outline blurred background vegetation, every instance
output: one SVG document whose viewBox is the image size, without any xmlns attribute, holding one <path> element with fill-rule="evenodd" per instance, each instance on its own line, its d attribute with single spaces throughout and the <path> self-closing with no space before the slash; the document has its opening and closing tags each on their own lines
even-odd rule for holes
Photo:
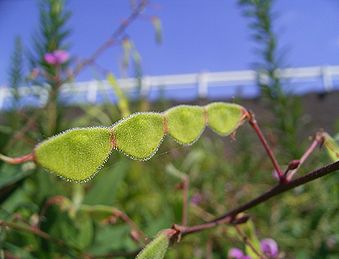
<svg viewBox="0 0 339 259">
<path fill-rule="evenodd" d="M 221 138 L 207 130 L 197 143 L 189 147 L 180 146 L 172 140 L 166 139 L 155 156 L 147 162 L 133 161 L 114 151 L 106 165 L 91 182 L 81 184 L 66 182 L 30 163 L 19 165 L 9 165 L 0 161 L 0 220 L 10 223 L 9 227 L 0 227 L 0 258 L 99 258 L 130 258 L 144 245 L 139 233 L 120 213 L 126 214 L 148 238 L 153 238 L 159 230 L 170 227 L 174 223 L 181 223 L 183 209 L 182 179 L 177 174 L 189 177 L 189 212 L 188 221 L 190 225 L 202 223 L 239 205 L 270 188 L 274 183 L 271 164 L 252 129 L 246 125 L 238 130 L 235 139 Z M 162 99 L 151 103 L 143 96 L 129 101 L 112 77 L 114 90 L 118 98 L 118 103 L 64 105 L 59 95 L 63 83 L 73 80 L 69 73 L 73 62 L 72 58 L 59 66 L 51 65 L 44 59 L 44 55 L 60 49 L 69 50 L 68 39 L 70 31 L 67 22 L 71 14 L 65 7 L 63 1 L 53 0 L 43 0 L 39 2 L 41 26 L 34 38 L 34 47 L 27 56 L 20 39 L 16 40 L 9 73 L 9 82 L 15 101 L 19 102 L 18 87 L 24 83 L 47 86 L 48 100 L 45 106 L 40 108 L 19 107 L 14 104 L 13 109 L 0 112 L 0 153 L 15 156 L 29 153 L 38 142 L 61 131 L 74 127 L 108 126 L 130 113 L 140 111 L 163 111 L 179 103 Z M 270 79 L 264 82 L 257 76 L 262 96 L 252 100 L 238 99 L 234 101 L 254 111 L 282 166 L 299 157 L 310 143 L 310 137 L 321 127 L 332 133 L 339 132 L 338 107 L 338 92 L 333 92 L 324 98 L 313 94 L 301 97 L 286 95 L 282 88 L 285 83 L 275 76 L 274 71 L 282 65 L 277 35 L 273 31 L 274 21 L 271 10 L 272 1 L 239 1 L 239 7 L 247 18 L 258 48 L 258 61 L 254 66 L 259 75 L 265 74 Z M 278 242 L 282 258 L 338 258 L 339 250 L 339 180 L 338 175 L 331 175 L 291 191 L 249 211 L 258 239 L 270 237 Z M 217 228 L 189 236 L 170 248 L 167 258 L 226 258 L 228 250 L 232 247 L 244 248 L 244 243 L 232 226 L 221 226 Z M 300 172 L 306 172 L 330 162 L 322 151 L 316 151 Z M 23 69 L 23 59 L 28 59 L 32 73 L 38 69 L 39 73 L 28 78 Z M 137 77 L 142 77 L 140 65 L 136 62 Z M 193 103 L 206 104 L 211 100 L 200 99 Z"/>
</svg>

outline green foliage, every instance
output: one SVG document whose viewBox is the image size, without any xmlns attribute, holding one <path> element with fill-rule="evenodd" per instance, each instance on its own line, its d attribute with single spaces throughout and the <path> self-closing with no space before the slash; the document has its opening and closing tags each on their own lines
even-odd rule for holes
<svg viewBox="0 0 339 259">
<path fill-rule="evenodd" d="M 245 248 L 246 254 L 250 256 L 253 259 L 258 259 L 260 258 L 257 254 L 256 252 L 261 251 L 260 244 L 260 242 L 256 234 L 255 230 L 255 226 L 251 219 L 246 222 L 246 223 L 240 226 L 240 229 L 242 229 L 244 233 L 247 238 L 248 242 L 248 243 L 252 245 L 250 247 L 248 244 L 244 244 L 246 245 Z"/>
<path fill-rule="evenodd" d="M 86 128 L 82 129 L 73 129 L 51 138 L 43 142 L 36 147 L 34 152 L 35 156 L 35 160 L 39 165 L 64 178 L 77 181 L 85 181 L 91 177 L 107 159 L 112 149 L 111 138 L 111 134 L 109 128 Z"/>
<path fill-rule="evenodd" d="M 337 141 L 329 135 L 326 132 L 324 135 L 325 138 L 324 145 L 326 149 L 328 154 L 333 161 L 338 161 L 339 159 L 339 146 L 338 141 Z"/>
<path fill-rule="evenodd" d="M 195 106 L 181 105 L 168 110 L 165 114 L 164 113 L 167 128 L 169 135 L 177 141 L 182 144 L 191 144 L 198 139 L 204 130 L 205 124 L 204 109 L 201 107 Z"/>
<path fill-rule="evenodd" d="M 137 259 L 163 259 L 165 255 L 168 248 L 171 235 L 167 233 L 171 230 L 165 230 L 161 232 L 160 232 L 155 239 L 154 239 L 140 252 L 136 258 Z"/>
<path fill-rule="evenodd" d="M 163 130 L 163 118 L 161 114 L 153 113 L 138 113 L 132 115 L 129 117 L 116 123 L 112 128 L 114 138 L 115 146 L 118 150 L 131 157 L 135 159 L 146 160 L 153 156 L 153 155 L 157 150 L 161 142 L 164 135 Z"/>
<path fill-rule="evenodd" d="M 208 124 L 213 130 L 219 134 L 224 136 L 228 135 L 234 131 L 243 121 L 242 120 L 245 111 L 244 108 L 238 105 L 229 103 L 225 103 L 217 102 L 218 103 L 213 103 L 206 106 L 206 108 L 208 115 Z"/>
</svg>

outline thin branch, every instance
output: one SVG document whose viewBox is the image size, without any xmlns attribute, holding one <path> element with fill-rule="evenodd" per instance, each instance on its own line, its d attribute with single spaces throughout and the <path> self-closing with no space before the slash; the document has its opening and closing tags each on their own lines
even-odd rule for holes
<svg viewBox="0 0 339 259">
<path fill-rule="evenodd" d="M 114 45 L 120 36 L 124 34 L 125 30 L 132 24 L 141 13 L 144 9 L 148 3 L 148 0 L 141 0 L 141 1 L 138 6 L 135 7 L 135 8 L 128 18 L 124 20 L 114 32 L 108 40 L 107 40 L 99 47 L 96 50 L 90 57 L 86 59 L 82 62 L 78 64 L 74 70 L 72 77 L 76 77 L 82 70 L 85 66 L 92 64 L 101 54 L 113 45 Z"/>
<path fill-rule="evenodd" d="M 318 132 L 315 136 L 313 141 L 309 147 L 300 159 L 299 162 L 299 164 L 297 168 L 289 172 L 289 173 L 287 176 L 287 181 L 291 181 L 293 177 L 297 172 L 300 167 L 307 159 L 313 152 L 317 146 L 321 146 L 324 142 L 324 137 L 322 132 Z"/>
<path fill-rule="evenodd" d="M 107 221 L 111 223 L 115 221 L 115 218 L 119 218 L 127 224 L 128 224 L 131 230 L 131 234 L 135 234 L 131 238 L 135 239 L 140 242 L 144 245 L 148 243 L 148 238 L 140 229 L 137 225 L 127 214 L 120 210 L 113 207 L 102 205 L 94 205 L 92 206 L 83 204 L 79 209 L 83 211 L 90 212 L 96 212 L 100 211 L 109 213 L 114 217 L 112 217 Z"/>
<path fill-rule="evenodd" d="M 27 225 L 21 225 L 13 222 L 9 222 L 0 220 L 0 226 L 6 227 L 20 231 L 27 232 L 33 234 L 58 245 L 66 248 L 75 250 L 76 251 L 81 253 L 81 250 L 76 247 L 70 246 L 63 241 L 64 240 L 57 239 L 51 236 L 47 233 L 35 227 L 34 227 Z"/>
<path fill-rule="evenodd" d="M 273 165 L 275 170 L 277 173 L 280 180 L 280 182 L 282 182 L 286 179 L 285 178 L 280 167 L 276 158 L 265 137 L 264 136 L 256 120 L 253 113 L 248 113 L 248 119 L 249 123 L 255 131 L 266 151 Z"/>
<path fill-rule="evenodd" d="M 222 224 L 231 224 L 239 213 L 243 212 L 265 202 L 270 199 L 285 192 L 298 186 L 303 185 L 326 175 L 337 171 L 338 173 L 339 167 L 339 161 L 333 163 L 311 172 L 303 176 L 289 182 L 284 183 L 280 183 L 268 191 L 257 197 L 247 203 L 236 208 L 215 219 L 210 221 L 203 224 L 193 226 L 189 227 L 187 226 L 173 225 L 173 228 L 180 232 L 181 235 L 186 235 L 201 231 L 207 229 L 209 229 Z"/>
<path fill-rule="evenodd" d="M 30 161 L 34 161 L 34 154 L 32 153 L 19 157 L 14 157 L 16 158 L 6 156 L 1 154 L 0 155 L 0 160 L 4 161 L 5 162 L 11 164 L 19 164 Z"/>
</svg>

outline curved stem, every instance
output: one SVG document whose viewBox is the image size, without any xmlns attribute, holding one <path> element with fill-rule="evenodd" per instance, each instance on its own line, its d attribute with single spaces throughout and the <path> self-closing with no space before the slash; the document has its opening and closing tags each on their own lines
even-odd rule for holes
<svg viewBox="0 0 339 259">
<path fill-rule="evenodd" d="M 264 148 L 272 163 L 274 168 L 278 175 L 280 182 L 284 182 L 286 180 L 284 176 L 276 158 L 266 139 L 263 134 L 255 118 L 253 113 L 249 112 L 248 115 L 248 121 L 249 123 L 255 131 Z"/>
<path fill-rule="evenodd" d="M 30 161 L 34 161 L 34 154 L 32 153 L 19 157 L 14 157 L 16 158 L 6 156 L 1 154 L 0 155 L 0 160 L 4 161 L 5 162 L 11 164 L 19 164 Z"/>
<path fill-rule="evenodd" d="M 306 151 L 302 156 L 299 161 L 299 164 L 297 168 L 289 172 L 289 173 L 287 176 L 287 181 L 290 181 L 297 172 L 300 167 L 307 159 L 313 152 L 317 146 L 321 146 L 324 142 L 324 137 L 322 132 L 317 132 L 315 136 L 313 141 Z"/>
<path fill-rule="evenodd" d="M 333 163 L 311 172 L 304 176 L 298 178 L 289 182 L 280 183 L 268 191 L 248 202 L 228 212 L 223 215 L 203 224 L 192 226 L 186 226 L 174 225 L 173 228 L 179 231 L 181 235 L 186 235 L 190 234 L 214 227 L 218 225 L 225 224 L 229 224 L 233 223 L 235 219 L 238 214 L 254 207 L 260 204 L 265 202 L 270 199 L 285 192 L 298 186 L 303 185 L 326 175 L 334 172 L 339 170 L 339 161 Z"/>
</svg>

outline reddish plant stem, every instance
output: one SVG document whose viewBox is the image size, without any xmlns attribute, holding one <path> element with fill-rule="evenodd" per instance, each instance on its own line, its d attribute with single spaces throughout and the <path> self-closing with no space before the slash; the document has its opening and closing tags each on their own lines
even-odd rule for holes
<svg viewBox="0 0 339 259">
<path fill-rule="evenodd" d="M 254 114 L 249 112 L 248 115 L 248 121 L 249 123 L 255 131 L 261 142 L 272 163 L 274 168 L 278 175 L 280 182 L 284 182 L 285 180 L 285 178 L 280 167 L 276 158 L 266 139 L 263 134 L 254 116 Z"/>
<path fill-rule="evenodd" d="M 113 211 L 113 215 L 114 215 L 124 221 L 130 227 L 133 232 L 134 230 L 136 234 L 137 232 L 138 237 L 138 241 L 142 241 L 140 242 L 144 245 L 148 243 L 148 239 L 145 235 L 140 229 L 134 221 L 125 213 L 124 212 L 114 208 Z"/>
<path fill-rule="evenodd" d="M 311 144 L 302 156 L 299 161 L 299 164 L 297 168 L 289 172 L 289 173 L 287 176 L 287 181 L 291 181 L 293 177 L 297 172 L 300 167 L 307 159 L 313 152 L 316 148 L 317 146 L 321 146 L 324 142 L 324 137 L 322 133 L 323 132 L 317 132 L 315 136 L 313 141 Z"/>
<path fill-rule="evenodd" d="M 260 204 L 265 202 L 270 199 L 285 192 L 298 186 L 303 185 L 314 180 L 339 170 L 339 161 L 333 163 L 318 169 L 309 173 L 304 176 L 298 178 L 289 182 L 280 183 L 268 191 L 250 201 L 245 204 L 238 207 L 228 212 L 223 215 L 203 224 L 188 227 L 188 226 L 173 225 L 173 228 L 180 232 L 181 235 L 186 235 L 201 231 L 207 229 L 209 229 L 222 224 L 232 224 L 236 218 L 238 214 L 254 207 Z"/>
<path fill-rule="evenodd" d="M 72 77 L 76 77 L 82 70 L 85 66 L 92 64 L 101 54 L 114 44 L 115 44 L 119 37 L 124 34 L 125 30 L 132 24 L 144 9 L 148 3 L 148 0 L 141 0 L 138 6 L 135 7 L 135 8 L 128 18 L 124 20 L 107 41 L 106 41 L 98 48 L 96 50 L 90 57 L 77 65 L 73 72 Z"/>
<path fill-rule="evenodd" d="M 7 163 L 12 164 L 19 164 L 30 161 L 34 161 L 34 153 L 32 153 L 19 157 L 15 157 L 15 158 L 2 155 L 1 153 L 0 155 L 0 160 L 1 160 Z"/>
</svg>

